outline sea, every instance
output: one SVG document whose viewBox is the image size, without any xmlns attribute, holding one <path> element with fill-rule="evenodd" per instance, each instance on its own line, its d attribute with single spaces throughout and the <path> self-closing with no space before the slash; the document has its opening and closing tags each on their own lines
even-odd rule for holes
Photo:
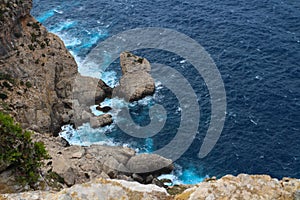
<svg viewBox="0 0 300 200">
<path fill-rule="evenodd" d="M 146 58 L 152 63 L 159 63 L 170 66 L 185 78 L 193 90 L 198 109 L 194 110 L 199 119 L 189 119 L 196 125 L 197 129 L 186 149 L 175 161 L 175 172 L 164 177 L 172 179 L 174 183 L 194 184 L 212 176 L 220 177 L 228 174 L 237 175 L 241 173 L 254 174 L 268 174 L 274 178 L 291 177 L 300 178 L 300 0 L 187 0 L 91 0 L 34 0 L 31 14 L 49 30 L 60 37 L 77 62 L 79 72 L 86 75 L 100 78 L 112 87 L 118 85 L 121 74 L 119 59 L 109 60 L 110 55 L 106 56 L 110 65 L 104 68 L 97 64 L 97 58 L 87 56 L 103 42 L 117 35 L 130 30 L 153 28 L 173 31 L 184 35 L 200 44 L 214 62 L 226 92 L 226 106 L 224 110 L 224 125 L 220 131 L 220 135 L 212 149 L 206 156 L 199 158 L 198 154 L 206 136 L 212 119 L 213 105 L 207 81 L 190 61 L 180 55 L 163 49 L 144 48 L 132 50 L 135 54 Z M 75 129 L 69 125 L 63 126 L 60 135 L 68 140 L 71 144 L 84 145 L 98 144 L 128 146 L 140 153 L 151 153 L 164 148 L 175 138 L 180 128 L 183 112 L 187 107 L 181 105 L 177 95 L 161 81 L 155 80 L 156 90 L 154 95 L 129 104 L 120 98 L 106 99 L 101 105 L 111 105 L 114 121 L 118 120 L 118 111 L 126 106 L 134 123 L 140 127 L 147 126 L 151 121 L 150 109 L 158 104 L 164 107 L 166 114 L 164 126 L 155 134 L 145 138 L 134 136 L 123 131 L 115 122 L 110 126 L 94 129 L 87 124 Z M 91 108 L 96 115 L 102 114 L 92 106 Z M 172 151 L 181 148 L 179 143 Z M 190 53 L 197 50 L 189 48 Z"/>
</svg>

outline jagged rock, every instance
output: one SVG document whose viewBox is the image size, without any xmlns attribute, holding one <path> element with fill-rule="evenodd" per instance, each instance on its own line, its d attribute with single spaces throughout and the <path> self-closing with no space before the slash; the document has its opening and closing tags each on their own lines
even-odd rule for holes
<svg viewBox="0 0 300 200">
<path fill-rule="evenodd" d="M 113 180 L 97 179 L 85 184 L 75 185 L 73 187 L 65 189 L 57 193 L 51 192 L 34 191 L 17 194 L 8 194 L 0 195 L 0 199 L 5 198 L 8 200 L 18 199 L 29 200 L 37 199 L 44 200 L 52 199 L 50 200 L 68 200 L 72 199 L 85 200 L 92 200 L 90 199 L 99 200 L 114 200 L 125 199 L 132 200 L 130 199 L 143 200 L 171 200 L 170 196 L 164 188 L 159 187 L 155 185 L 143 185 L 139 183 L 135 182 L 130 182 L 123 180 Z"/>
<path fill-rule="evenodd" d="M 178 200 L 184 199 L 188 200 L 215 199 L 238 199 L 251 200 L 255 199 L 274 200 L 272 199 L 281 200 L 294 200 L 298 190 L 300 189 L 300 180 L 296 179 L 286 178 L 280 181 L 276 179 L 272 179 L 269 175 L 253 175 L 241 174 L 236 177 L 231 175 L 227 175 L 217 180 L 211 180 L 208 182 L 203 182 L 191 188 L 186 190 L 182 193 L 176 196 L 175 199 Z"/>
<path fill-rule="evenodd" d="M 114 89 L 114 96 L 121 97 L 128 101 L 133 101 L 138 100 L 148 95 L 152 95 L 155 90 L 155 84 L 153 79 L 150 74 L 151 68 L 150 64 L 148 60 L 137 56 L 128 52 L 123 52 L 120 56 L 120 61 L 123 75 L 120 80 L 120 85 Z"/>
</svg>

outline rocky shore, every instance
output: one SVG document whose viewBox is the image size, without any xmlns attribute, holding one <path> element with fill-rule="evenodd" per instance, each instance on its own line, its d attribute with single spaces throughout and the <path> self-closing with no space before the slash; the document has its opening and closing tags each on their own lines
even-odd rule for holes
<svg viewBox="0 0 300 200">
<path fill-rule="evenodd" d="M 151 65 L 147 59 L 139 57 L 128 52 L 123 52 L 120 57 L 122 73 L 119 86 L 113 90 L 101 80 L 83 76 L 78 73 L 76 62 L 63 43 L 57 36 L 49 32 L 29 14 L 32 4 L 32 0 L 0 0 L 0 111 L 10 114 L 23 128 L 35 131 L 33 141 L 43 141 L 50 156 L 41 171 L 41 175 L 36 187 L 39 191 L 33 191 L 27 186 L 21 186 L 16 181 L 14 171 L 8 167 L 0 172 L 0 194 L 0 199 L 125 199 L 175 199 L 179 200 L 194 199 L 300 199 L 300 180 L 289 178 L 278 180 L 266 175 L 247 175 L 243 174 L 236 176 L 227 175 L 219 179 L 208 179 L 202 183 L 193 186 L 181 185 L 167 188 L 156 178 L 162 174 L 171 172 L 174 168 L 172 161 L 155 154 L 138 154 L 130 148 L 93 145 L 89 147 L 71 146 L 64 140 L 56 136 L 63 124 L 72 124 L 76 127 L 86 122 L 90 123 L 92 127 L 100 127 L 112 123 L 112 117 L 108 114 L 94 116 L 89 109 L 90 105 L 98 104 L 114 95 L 122 97 L 129 101 L 134 101 L 154 93 L 155 87 L 153 79 L 150 75 Z M 98 108 L 108 111 L 110 108 Z"/>
</svg>

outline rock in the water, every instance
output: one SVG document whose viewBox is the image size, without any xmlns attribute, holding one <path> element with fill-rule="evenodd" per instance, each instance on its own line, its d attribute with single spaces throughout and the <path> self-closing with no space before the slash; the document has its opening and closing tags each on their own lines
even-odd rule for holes
<svg viewBox="0 0 300 200">
<path fill-rule="evenodd" d="M 122 52 L 120 55 L 120 61 L 122 72 L 123 76 L 124 75 L 127 73 L 131 73 L 143 71 L 149 73 L 150 73 L 151 69 L 151 66 L 148 60 L 144 58 L 137 56 L 129 52 Z"/>
<path fill-rule="evenodd" d="M 92 117 L 90 120 L 90 124 L 92 128 L 96 128 L 103 127 L 107 125 L 109 125 L 113 122 L 112 117 L 110 114 L 104 114 L 96 117 Z"/>
<path fill-rule="evenodd" d="M 162 174 L 167 174 L 173 171 L 174 167 L 172 163 L 172 160 L 167 159 L 155 154 L 140 154 L 130 158 L 126 166 L 132 173 L 145 174 L 154 174 L 156 177 Z"/>
<path fill-rule="evenodd" d="M 96 78 L 89 77 L 80 75 L 78 74 L 76 77 L 74 84 L 73 93 L 73 99 L 74 99 L 78 100 L 79 104 L 89 106 L 101 103 L 105 98 L 110 97 L 111 97 L 112 92 L 112 88 L 106 85 L 103 81 Z"/>
<path fill-rule="evenodd" d="M 153 94 L 155 90 L 155 84 L 153 79 L 150 74 L 151 66 L 148 60 L 137 56 L 128 52 L 123 52 L 120 56 L 120 61 L 123 75 L 120 80 L 120 84 L 114 91 L 114 96 L 122 97 L 126 100 L 131 102 Z"/>
<path fill-rule="evenodd" d="M 96 110 L 101 111 L 105 113 L 109 112 L 112 108 L 108 106 L 100 107 L 102 106 L 98 106 L 97 105 Z"/>
</svg>

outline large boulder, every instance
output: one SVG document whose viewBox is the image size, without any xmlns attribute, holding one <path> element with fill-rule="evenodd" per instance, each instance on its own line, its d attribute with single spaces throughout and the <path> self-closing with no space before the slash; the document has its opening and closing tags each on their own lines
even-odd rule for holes
<svg viewBox="0 0 300 200">
<path fill-rule="evenodd" d="M 172 160 L 168 159 L 167 159 L 156 154 L 139 154 L 134 156 L 129 159 L 126 166 L 130 171 L 130 172 L 140 174 L 154 174 L 156 177 L 162 174 L 166 174 L 171 173 L 174 168 L 173 163 L 172 165 Z"/>
<path fill-rule="evenodd" d="M 114 96 L 122 97 L 126 100 L 132 102 L 140 99 L 146 96 L 154 94 L 155 88 L 154 79 L 150 76 L 151 66 L 148 60 L 144 58 L 135 55 L 129 52 L 123 52 L 120 56 L 120 61 L 122 72 L 122 76 L 120 80 L 120 84 L 114 91 Z"/>
</svg>

